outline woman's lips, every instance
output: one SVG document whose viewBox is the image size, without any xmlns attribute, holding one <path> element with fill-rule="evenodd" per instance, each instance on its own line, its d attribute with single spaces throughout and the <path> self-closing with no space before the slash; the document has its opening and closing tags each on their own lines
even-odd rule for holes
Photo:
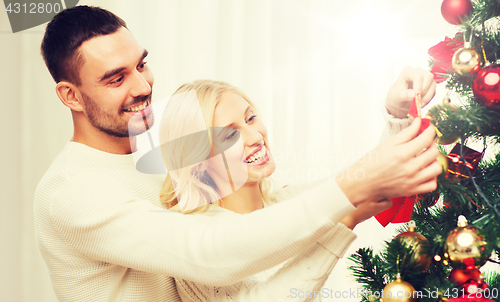
<svg viewBox="0 0 500 302">
<path fill-rule="evenodd" d="M 268 162 L 270 157 L 267 148 L 266 149 L 264 145 L 259 149 L 255 151 L 257 152 L 252 153 L 252 155 L 248 157 L 247 158 L 244 162 L 249 165 L 262 165 Z"/>
</svg>

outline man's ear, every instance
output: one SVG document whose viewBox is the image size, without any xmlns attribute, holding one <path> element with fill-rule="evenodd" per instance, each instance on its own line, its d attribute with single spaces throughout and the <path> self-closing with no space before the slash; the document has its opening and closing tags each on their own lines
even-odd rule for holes
<svg viewBox="0 0 500 302">
<path fill-rule="evenodd" d="M 69 82 L 62 81 L 56 84 L 56 92 L 59 98 L 65 106 L 69 108 L 74 111 L 83 111 L 84 109 L 81 98 L 81 95 L 77 94 L 78 90 L 75 85 Z"/>
</svg>

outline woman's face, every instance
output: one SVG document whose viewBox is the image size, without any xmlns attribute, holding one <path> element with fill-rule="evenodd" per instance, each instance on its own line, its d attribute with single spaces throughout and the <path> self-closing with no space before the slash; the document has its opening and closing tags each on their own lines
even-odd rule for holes
<svg viewBox="0 0 500 302">
<path fill-rule="evenodd" d="M 212 161 L 208 168 L 209 173 L 216 183 L 220 190 L 223 183 L 227 184 L 229 176 L 236 190 L 243 185 L 256 182 L 263 178 L 270 176 L 275 171 L 276 165 L 272 156 L 268 150 L 265 141 L 267 141 L 267 130 L 261 120 L 256 114 L 253 107 L 243 98 L 237 94 L 232 92 L 224 92 L 214 111 L 213 128 L 214 129 L 212 137 L 214 154 L 222 154 L 222 161 Z"/>
</svg>

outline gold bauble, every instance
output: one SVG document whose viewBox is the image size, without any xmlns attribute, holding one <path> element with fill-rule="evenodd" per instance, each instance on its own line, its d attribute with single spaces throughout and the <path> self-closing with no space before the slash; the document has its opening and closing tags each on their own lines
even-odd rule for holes
<svg viewBox="0 0 500 302">
<path fill-rule="evenodd" d="M 414 288 L 410 283 L 403 281 L 398 277 L 395 281 L 391 282 L 385 286 L 382 293 L 382 297 L 380 298 L 380 302 L 417 302 L 417 293 Z"/>
<path fill-rule="evenodd" d="M 480 58 L 478 54 L 475 50 L 468 48 L 464 47 L 456 51 L 452 59 L 452 67 L 458 74 L 463 75 L 467 75 L 478 70 L 480 66 Z"/>
<path fill-rule="evenodd" d="M 445 245 L 445 251 L 449 256 L 449 260 L 452 267 L 460 269 L 473 268 L 478 268 L 486 263 L 489 257 L 491 252 L 486 239 L 479 228 L 473 225 L 468 225 L 467 221 L 464 216 L 460 216 L 459 219 L 458 227 L 452 230 L 447 237 Z"/>
<path fill-rule="evenodd" d="M 442 169 L 442 174 L 446 174 L 446 173 L 448 169 L 448 159 L 445 155 L 440 152 L 436 160 L 437 160 L 440 165 L 441 165 L 443 170 Z"/>
<path fill-rule="evenodd" d="M 445 98 L 442 103 L 434 106 L 428 111 L 425 117 L 431 119 L 436 127 L 441 128 L 442 126 L 451 127 L 453 125 L 439 125 L 437 121 L 439 117 L 439 119 L 445 120 L 448 116 L 448 111 L 455 111 L 460 108 L 455 105 L 451 104 L 449 99 Z M 445 136 L 443 135 L 436 138 L 436 143 L 443 145 L 451 144 L 457 141 L 460 137 L 459 135 L 453 136 Z M 442 133 L 444 129 L 440 129 Z"/>
<path fill-rule="evenodd" d="M 406 232 L 401 233 L 395 237 L 395 239 L 404 241 L 407 246 L 411 246 L 415 252 L 413 260 L 416 261 L 414 262 L 422 265 L 418 267 L 423 271 L 424 271 L 429 267 L 431 263 L 431 259 L 428 255 L 422 254 L 422 245 L 428 244 L 428 241 L 426 237 L 416 231 L 415 222 L 411 220 L 408 229 Z"/>
</svg>

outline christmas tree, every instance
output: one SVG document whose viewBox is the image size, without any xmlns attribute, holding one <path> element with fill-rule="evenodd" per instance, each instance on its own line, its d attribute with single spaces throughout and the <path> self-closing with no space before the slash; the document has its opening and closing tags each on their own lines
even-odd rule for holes
<svg viewBox="0 0 500 302">
<path fill-rule="evenodd" d="M 349 257 L 355 278 L 364 288 L 363 301 L 500 301 L 500 271 L 498 261 L 500 254 L 500 103 L 500 0 L 444 0 L 441 9 L 444 19 L 457 26 L 457 34 L 452 38 L 448 38 L 429 49 L 431 71 L 437 83 L 444 82 L 448 97 L 443 103 L 430 108 L 426 116 L 436 128 L 438 135 L 436 141 L 443 154 L 442 160 L 443 174 L 439 177 L 437 190 L 431 193 L 394 199 L 394 203 L 402 203 L 389 215 L 389 220 L 396 222 L 401 210 L 413 204 L 412 220 L 406 229 L 402 227 L 399 234 L 384 245 L 384 249 L 378 254 L 371 248 L 362 248 Z M 491 270 L 480 269 L 487 262 L 495 264 Z M 418 111 L 411 116 L 419 116 L 418 99 L 413 102 Z"/>
</svg>

